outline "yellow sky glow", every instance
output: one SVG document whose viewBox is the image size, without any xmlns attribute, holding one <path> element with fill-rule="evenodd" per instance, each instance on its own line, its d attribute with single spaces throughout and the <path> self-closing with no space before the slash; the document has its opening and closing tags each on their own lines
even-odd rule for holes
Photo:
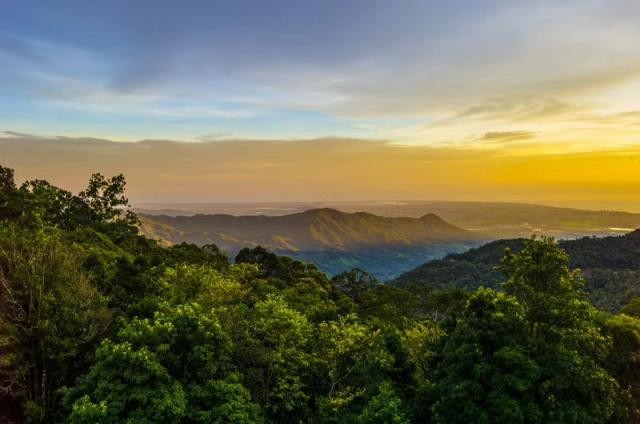
<svg viewBox="0 0 640 424">
<path fill-rule="evenodd" d="M 239 140 L 202 143 L 149 142 L 121 143 L 100 140 L 56 139 L 25 136 L 0 139 L 0 148 L 3 152 L 2 164 L 15 168 L 19 179 L 44 178 L 75 191 L 79 190 L 90 174 L 97 171 L 107 174 L 124 173 L 129 181 L 128 193 L 131 200 L 142 202 L 162 201 L 181 202 L 357 200 L 412 199 L 499 201 L 516 201 L 603 209 L 640 210 L 640 145 L 587 152 L 570 151 L 543 153 L 527 139 L 517 140 L 523 134 L 514 134 L 516 141 L 492 144 L 490 148 L 405 146 L 386 142 L 335 138 L 277 141 Z"/>
</svg>

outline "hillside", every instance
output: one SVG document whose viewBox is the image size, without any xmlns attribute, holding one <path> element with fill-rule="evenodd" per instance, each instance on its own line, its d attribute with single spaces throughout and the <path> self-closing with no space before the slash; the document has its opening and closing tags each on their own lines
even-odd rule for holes
<svg viewBox="0 0 640 424">
<path fill-rule="evenodd" d="M 640 226 L 640 214 L 617 211 L 580 209 L 521 203 L 450 201 L 382 201 L 378 202 L 330 202 L 254 203 L 140 204 L 137 210 L 145 215 L 184 215 L 207 214 L 258 215 L 278 216 L 320 208 L 331 208 L 349 213 L 362 211 L 385 217 L 409 217 L 418 218 L 431 213 L 457 226 L 487 235 L 492 239 L 503 238 L 529 237 L 532 233 L 543 233 L 561 238 L 578 237 L 589 235 L 611 235 L 622 234 Z"/>
<path fill-rule="evenodd" d="M 323 208 L 282 216 L 234 216 L 230 215 L 158 216 L 143 215 L 141 230 L 146 236 L 173 244 L 184 242 L 190 242 L 200 245 L 215 244 L 231 254 L 235 254 L 244 247 L 262 246 L 275 252 L 315 263 L 324 271 L 334 274 L 356 267 L 363 268 L 381 278 L 392 278 L 424 261 L 443 256 L 447 253 L 461 251 L 480 242 L 481 238 L 472 232 L 457 227 L 432 214 L 427 214 L 419 218 L 388 218 L 362 212 L 346 213 L 331 209 Z"/>
<path fill-rule="evenodd" d="M 640 294 L 640 229 L 621 236 L 598 237 L 587 237 L 571 240 L 562 240 L 558 243 L 570 255 L 572 267 L 582 269 L 587 282 L 587 287 L 592 301 L 596 306 L 611 310 L 618 310 L 632 299 Z M 522 249 L 525 239 L 512 239 L 495 241 L 459 254 L 451 254 L 442 259 L 428 262 L 398 277 L 390 283 L 402 287 L 418 285 L 433 288 L 461 288 L 473 290 L 481 286 L 499 288 L 503 278 L 501 272 L 495 269 L 503 255 L 505 249 L 509 248 L 516 252 Z"/>
</svg>

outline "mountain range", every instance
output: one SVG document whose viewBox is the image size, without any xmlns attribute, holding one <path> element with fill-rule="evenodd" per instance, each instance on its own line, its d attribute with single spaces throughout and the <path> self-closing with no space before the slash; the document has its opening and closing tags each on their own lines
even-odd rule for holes
<svg viewBox="0 0 640 424">
<path fill-rule="evenodd" d="M 589 235 L 610 235 L 621 234 L 640 227 L 640 214 L 620 211 L 580 209 L 523 203 L 453 201 L 378 201 L 376 202 L 308 202 L 230 203 L 149 203 L 136 205 L 136 211 L 145 215 L 189 216 L 197 214 L 254 215 L 276 216 L 289 215 L 312 209 L 332 208 L 348 213 L 365 212 L 384 217 L 406 217 L 417 218 L 432 213 L 459 227 L 479 233 L 489 239 L 528 237 L 534 233 L 550 235 L 560 238 L 571 238 Z"/>
<path fill-rule="evenodd" d="M 245 247 L 262 246 L 274 252 L 315 263 L 321 270 L 333 274 L 354 268 L 362 268 L 382 279 L 392 278 L 409 269 L 426 261 L 441 257 L 448 253 L 463 251 L 484 241 L 486 237 L 458 227 L 431 213 L 416 218 L 408 217 L 384 217 L 365 212 L 347 213 L 328 208 L 322 208 L 281 216 L 236 216 L 224 214 L 181 216 L 155 215 L 141 215 L 142 221 L 141 230 L 146 236 L 171 244 L 188 242 L 200 245 L 215 244 L 232 255 Z"/>
<path fill-rule="evenodd" d="M 243 247 L 262 246 L 279 254 L 314 263 L 323 271 L 333 275 L 354 268 L 366 270 L 382 280 L 391 280 L 412 269 L 451 253 L 459 253 L 488 241 L 503 239 L 515 239 L 536 234 L 552 235 L 562 239 L 568 239 L 594 235 L 603 236 L 624 234 L 640 226 L 640 214 L 615 211 L 596 211 L 517 203 L 424 201 L 408 202 L 346 202 L 332 203 L 341 210 L 325 207 L 304 210 L 311 205 L 323 205 L 327 203 L 183 204 L 146 205 L 142 208 L 138 207 L 143 222 L 141 229 L 144 234 L 168 244 L 188 242 L 200 245 L 215 244 L 234 256 Z M 476 281 L 475 274 L 486 275 L 478 268 L 469 266 L 462 277 Z M 503 241 L 490 246 L 499 246 L 513 241 Z M 197 213 L 195 212 L 223 211 L 229 213 Z M 503 254 L 500 248 L 496 260 Z M 244 211 L 247 215 L 235 216 Z M 438 266 L 437 261 L 429 267 Z"/>
</svg>

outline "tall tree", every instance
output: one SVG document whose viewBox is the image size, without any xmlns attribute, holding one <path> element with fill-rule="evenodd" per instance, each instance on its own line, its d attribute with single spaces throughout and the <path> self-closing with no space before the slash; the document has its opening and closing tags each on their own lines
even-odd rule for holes
<svg viewBox="0 0 640 424">
<path fill-rule="evenodd" d="M 16 191 L 16 186 L 14 178 L 14 170 L 0 165 L 0 219 L 7 219 L 11 218 L 15 219 L 20 212 L 19 210 L 12 205 L 12 198 L 15 197 Z"/>
<path fill-rule="evenodd" d="M 213 314 L 204 310 L 197 304 L 186 304 L 173 307 L 166 305 L 151 319 L 134 319 L 119 332 L 115 341 L 107 341 L 98 349 L 96 363 L 76 388 L 67 392 L 66 404 L 71 407 L 70 422 L 77 423 L 145 422 L 150 423 L 219 423 L 248 424 L 261 422 L 259 408 L 251 401 L 249 393 L 231 368 L 230 359 L 230 341 Z"/>
<path fill-rule="evenodd" d="M 636 424 L 640 422 L 640 320 L 623 314 L 617 315 L 602 314 L 604 319 L 602 324 L 605 334 L 612 339 L 612 347 L 606 359 L 605 368 L 614 376 L 621 387 L 622 393 L 622 403 L 612 418 L 610 422 L 615 423 L 632 423 Z"/>
<path fill-rule="evenodd" d="M 435 421 L 443 423 L 461 422 L 560 423 L 604 423 L 613 415 L 620 400 L 618 384 L 602 365 L 611 347 L 610 340 L 604 336 L 598 323 L 596 310 L 586 301 L 579 272 L 570 270 L 568 257 L 551 238 L 527 241 L 525 248 L 518 254 L 507 253 L 501 265 L 507 279 L 503 286 L 506 293 L 498 294 L 482 289 L 471 297 L 462 313 L 455 322 L 452 332 L 445 338 L 436 361 L 436 394 L 438 399 L 434 405 Z"/>
<path fill-rule="evenodd" d="M 583 288 L 584 282 L 578 270 L 569 270 L 569 257 L 552 238 L 530 239 L 519 254 L 507 253 L 502 262 L 502 269 L 507 278 L 503 286 L 506 293 L 514 296 L 523 307 L 527 326 L 527 344 L 541 370 L 535 385 L 535 394 L 545 423 L 599 423 L 611 416 L 616 407 L 618 390 L 616 382 L 602 366 L 611 347 L 611 342 L 603 333 L 598 323 L 596 309 L 588 302 Z"/>
<path fill-rule="evenodd" d="M 72 249 L 63 243 L 56 232 L 50 233 L 23 234 L 14 224 L 0 229 L 0 350 L 2 357 L 0 364 L 0 373 L 3 377 L 0 389 L 25 400 L 28 418 L 34 422 L 50 422 L 57 405 L 57 390 L 64 385 L 73 383 L 74 378 L 87 368 L 87 359 L 103 335 L 110 320 L 109 312 L 105 307 L 105 300 L 97 291 L 81 268 L 79 259 Z"/>
<path fill-rule="evenodd" d="M 445 338 L 441 349 L 437 354 L 434 374 L 436 402 L 433 409 L 435 423 L 514 423 L 541 422 L 542 411 L 535 401 L 534 386 L 540 372 L 539 367 L 528 350 L 526 336 L 526 322 L 523 308 L 514 297 L 487 289 L 480 289 L 468 301 L 464 310 L 457 319 L 454 330 Z"/>
<path fill-rule="evenodd" d="M 101 173 L 94 173 L 90 179 L 87 188 L 79 194 L 79 198 L 88 204 L 97 221 L 108 222 L 119 220 L 134 225 L 139 222 L 134 213 L 127 209 L 129 203 L 124 194 L 126 183 L 124 176 L 120 174 L 107 179 Z"/>
</svg>

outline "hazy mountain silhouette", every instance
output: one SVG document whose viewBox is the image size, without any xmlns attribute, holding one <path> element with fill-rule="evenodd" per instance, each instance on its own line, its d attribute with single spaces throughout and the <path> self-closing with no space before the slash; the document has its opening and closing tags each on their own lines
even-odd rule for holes
<svg viewBox="0 0 640 424">
<path fill-rule="evenodd" d="M 149 237 L 173 244 L 187 242 L 203 245 L 212 243 L 233 254 L 242 248 L 260 245 L 275 252 L 314 262 L 325 271 L 335 273 L 358 266 L 383 278 L 392 277 L 419 264 L 421 260 L 434 259 L 448 253 L 460 251 L 478 244 L 483 238 L 472 232 L 458 227 L 433 214 L 427 214 L 419 218 L 383 217 L 364 212 L 346 213 L 326 208 L 281 216 L 249 216 L 215 215 L 173 216 L 159 215 L 155 216 L 143 215 L 142 232 Z"/>
</svg>

